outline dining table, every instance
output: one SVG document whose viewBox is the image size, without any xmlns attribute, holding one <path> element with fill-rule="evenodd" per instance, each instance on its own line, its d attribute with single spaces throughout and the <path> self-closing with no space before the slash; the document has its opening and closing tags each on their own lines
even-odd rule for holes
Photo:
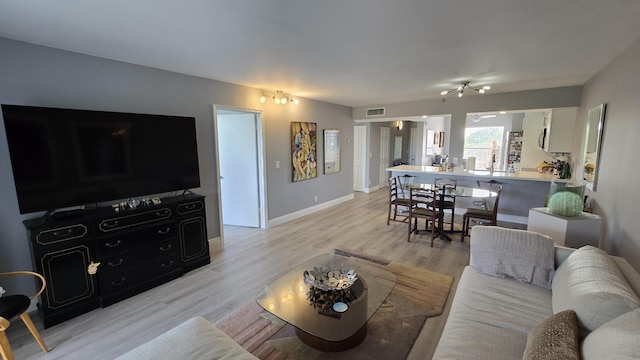
<svg viewBox="0 0 640 360">
<path fill-rule="evenodd" d="M 473 187 L 459 186 L 454 186 L 442 184 L 422 183 L 414 183 L 407 186 L 410 188 L 419 188 L 434 191 L 438 196 L 438 204 L 441 211 L 445 201 L 445 197 L 459 197 L 482 198 L 494 197 L 497 196 L 497 192 L 492 191 L 485 189 Z M 447 234 L 447 232 L 444 228 L 442 221 L 439 221 L 436 229 L 435 230 L 435 238 L 441 237 L 448 241 L 452 240 Z M 460 232 L 458 231 L 447 231 L 449 232 Z"/>
</svg>

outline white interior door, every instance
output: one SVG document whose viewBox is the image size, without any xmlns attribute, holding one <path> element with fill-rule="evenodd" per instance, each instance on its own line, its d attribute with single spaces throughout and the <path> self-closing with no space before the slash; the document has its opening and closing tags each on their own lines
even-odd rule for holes
<svg viewBox="0 0 640 360">
<path fill-rule="evenodd" d="M 259 164 L 256 113 L 219 111 L 217 117 L 220 175 L 220 181 L 222 208 L 222 219 L 224 225 L 229 225 L 251 227 L 260 227 Z"/>
<path fill-rule="evenodd" d="M 379 186 L 386 186 L 389 176 L 386 170 L 390 164 L 390 127 L 380 127 L 380 167 Z"/>
<path fill-rule="evenodd" d="M 367 157 L 366 154 L 366 126 L 354 126 L 354 160 L 353 183 L 353 191 L 365 191 L 365 182 L 366 176 L 365 172 L 366 166 L 365 166 Z"/>
</svg>

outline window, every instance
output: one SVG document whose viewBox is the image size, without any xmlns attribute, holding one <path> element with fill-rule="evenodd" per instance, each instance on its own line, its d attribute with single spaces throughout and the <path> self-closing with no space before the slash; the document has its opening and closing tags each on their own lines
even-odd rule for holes
<svg viewBox="0 0 640 360">
<path fill-rule="evenodd" d="M 495 158 L 494 169 L 503 169 L 502 148 L 504 133 L 504 127 L 500 126 L 494 126 L 490 127 L 469 127 L 465 128 L 465 134 L 463 158 L 476 157 L 476 168 L 468 170 L 487 170 L 491 165 L 491 159 Z"/>
</svg>

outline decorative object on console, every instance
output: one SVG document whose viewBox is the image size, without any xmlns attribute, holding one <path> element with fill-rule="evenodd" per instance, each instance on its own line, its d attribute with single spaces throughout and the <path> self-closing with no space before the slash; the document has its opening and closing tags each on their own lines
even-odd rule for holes
<svg viewBox="0 0 640 360">
<path fill-rule="evenodd" d="M 134 209 L 140 205 L 141 201 L 136 199 L 130 198 L 127 200 L 127 204 L 130 209 Z"/>
<path fill-rule="evenodd" d="M 548 206 L 549 211 L 552 213 L 564 216 L 571 217 L 579 215 L 583 211 L 584 205 L 584 194 L 585 184 L 579 184 L 557 183 L 552 180 L 550 187 Z"/>
<path fill-rule="evenodd" d="M 87 272 L 90 275 L 94 275 L 97 273 L 98 267 L 99 267 L 101 263 L 100 262 L 94 263 L 92 260 L 91 263 L 88 265 Z"/>
</svg>

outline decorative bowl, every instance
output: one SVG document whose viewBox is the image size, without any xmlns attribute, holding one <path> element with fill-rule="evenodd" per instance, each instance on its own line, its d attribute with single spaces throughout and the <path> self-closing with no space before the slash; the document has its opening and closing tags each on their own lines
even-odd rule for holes
<svg viewBox="0 0 640 360">
<path fill-rule="evenodd" d="M 305 270 L 303 274 L 305 283 L 309 284 L 315 288 L 325 291 L 345 290 L 351 287 L 358 278 L 355 270 L 351 269 L 346 270 L 342 269 L 326 269 L 322 267 L 314 267 L 314 270 Z"/>
</svg>

